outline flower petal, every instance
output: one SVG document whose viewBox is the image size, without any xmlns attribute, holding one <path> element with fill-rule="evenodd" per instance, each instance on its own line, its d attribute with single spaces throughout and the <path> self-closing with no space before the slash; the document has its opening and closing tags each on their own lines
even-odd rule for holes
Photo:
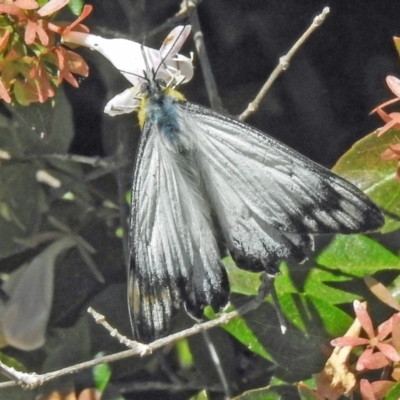
<svg viewBox="0 0 400 400">
<path fill-rule="evenodd" d="M 371 114 L 375 112 L 377 113 L 384 122 L 390 122 L 391 120 L 391 119 L 388 113 L 385 112 L 382 107 L 384 107 L 384 104 L 381 105 L 373 110 L 371 113 Z M 399 99 L 394 99 L 395 101 L 399 101 Z"/>
<path fill-rule="evenodd" d="M 0 53 L 5 49 L 8 43 L 10 36 L 11 32 L 7 29 L 1 29 L 0 32 Z"/>
<path fill-rule="evenodd" d="M 5 102 L 10 103 L 11 103 L 11 98 L 9 94 L 2 81 L 0 79 L 0 98 L 4 100 Z"/>
<path fill-rule="evenodd" d="M 370 114 L 372 114 L 376 112 L 379 113 L 379 110 L 383 111 L 382 109 L 387 106 L 396 102 L 400 101 L 400 99 L 399 98 L 396 98 L 389 100 L 381 104 L 370 112 Z"/>
<path fill-rule="evenodd" d="M 135 96 L 138 92 L 138 88 L 132 87 L 127 89 L 123 92 L 117 95 L 108 102 L 105 107 L 104 112 L 112 116 L 130 113 L 137 110 L 140 104 L 140 100 Z"/>
<path fill-rule="evenodd" d="M 389 146 L 389 147 L 392 151 L 394 153 L 399 156 L 400 156 L 400 143 L 395 144 Z M 397 310 L 400 310 L 400 306 L 399 303 L 396 303 L 396 305 L 392 304 L 389 304 L 389 305 Z M 395 300 L 393 296 L 392 298 Z"/>
<path fill-rule="evenodd" d="M 106 39 L 95 35 L 78 32 L 70 32 L 63 36 L 64 42 L 78 44 L 96 50 L 109 60 L 128 80 L 133 86 L 137 84 L 140 78 L 144 76 L 144 72 L 146 67 L 141 50 L 141 46 L 137 43 L 129 40 L 117 38 L 118 39 Z M 144 47 L 150 65 L 158 65 L 160 61 L 159 51 Z"/>
<path fill-rule="evenodd" d="M 400 98 L 400 80 L 394 76 L 389 75 L 389 76 L 386 77 L 386 83 L 389 88 L 396 97 Z"/>
<path fill-rule="evenodd" d="M 165 39 L 160 49 L 160 53 L 162 58 L 172 58 L 176 56 L 180 50 L 189 35 L 191 31 L 191 25 L 187 25 L 185 26 L 178 26 L 173 29 L 168 35 Z"/>
<path fill-rule="evenodd" d="M 366 345 L 370 343 L 368 339 L 356 337 L 344 336 L 345 337 L 341 337 L 333 339 L 330 343 L 331 345 L 336 347 L 336 346 L 340 347 L 349 346 L 353 347 L 361 345 Z"/>
<path fill-rule="evenodd" d="M 29 19 L 28 18 L 25 34 L 24 41 L 25 39 L 26 44 L 30 45 L 34 43 L 37 35 L 42 45 L 47 46 L 49 42 L 49 38 L 48 35 L 44 29 L 36 22 Z"/>
<path fill-rule="evenodd" d="M 399 156 L 392 151 L 390 147 L 384 151 L 381 155 L 381 160 L 386 161 L 393 161 L 399 159 Z"/>
<path fill-rule="evenodd" d="M 37 14 L 43 17 L 52 14 L 57 11 L 59 10 L 69 3 L 70 0 L 51 0 L 47 3 L 37 11 Z"/>
<path fill-rule="evenodd" d="M 26 13 L 25 15 L 21 8 L 18 7 L 13 4 L 0 4 L 0 14 L 7 14 L 17 16 L 22 20 L 26 20 L 27 18 Z"/>
<path fill-rule="evenodd" d="M 87 64 L 83 58 L 78 54 L 72 51 L 65 49 L 64 50 L 65 58 L 65 62 L 67 67 L 70 72 L 81 75 L 82 76 L 87 77 L 89 72 L 89 68 Z"/>
<path fill-rule="evenodd" d="M 376 381 L 371 383 L 372 388 L 373 392 L 377 398 L 382 399 L 380 398 L 385 398 L 388 392 L 396 383 L 396 382 L 384 380 L 379 380 L 381 381 Z"/>
<path fill-rule="evenodd" d="M 364 278 L 364 281 L 368 287 L 368 288 L 379 300 L 398 311 L 400 311 L 400 305 L 396 299 L 392 294 L 385 286 L 370 275 L 366 275 Z M 400 143 L 392 145 L 389 146 L 393 153 L 397 153 L 400 157 Z"/>
<path fill-rule="evenodd" d="M 400 356 L 396 350 L 392 345 L 384 343 L 380 343 L 380 342 L 376 344 L 376 347 L 389 359 L 395 362 L 396 362 L 400 361 Z"/>
<path fill-rule="evenodd" d="M 365 369 L 366 368 L 364 364 L 364 362 L 368 362 L 368 359 L 372 356 L 373 350 L 372 348 L 368 348 L 364 350 L 364 351 L 360 356 L 358 359 L 356 366 L 356 370 L 359 371 L 361 371 Z"/>
<path fill-rule="evenodd" d="M 379 352 L 375 352 L 368 357 L 363 358 L 362 362 L 363 366 L 363 369 L 374 370 L 383 368 L 391 364 L 391 362 L 383 353 Z"/>
<path fill-rule="evenodd" d="M 397 313 L 392 316 L 392 344 L 397 351 L 400 352 L 400 313 Z"/>
<path fill-rule="evenodd" d="M 111 62 L 124 76 L 134 87 L 145 79 L 145 74 L 149 69 L 157 72 L 157 78 L 162 79 L 169 83 L 173 78 L 178 79 L 182 76 L 181 82 L 187 82 L 193 77 L 193 68 L 191 60 L 192 59 L 175 54 L 178 49 L 178 44 L 172 44 L 172 51 L 164 61 L 159 51 L 139 44 L 130 40 L 117 38 L 115 39 L 106 39 L 99 36 L 78 32 L 66 32 L 63 36 L 63 42 L 77 44 L 90 48 L 99 52 Z M 180 45 L 181 37 L 178 41 Z"/>
<path fill-rule="evenodd" d="M 39 4 L 34 0 L 16 0 L 12 3 L 16 6 L 22 9 L 29 10 L 31 10 L 39 8 Z"/>
<path fill-rule="evenodd" d="M 392 113 L 388 115 L 391 117 L 391 120 L 385 124 L 382 128 L 379 129 L 377 136 L 378 137 L 382 136 L 382 135 L 388 131 L 393 128 L 400 129 L 400 117 L 393 118 L 392 115 L 395 114 L 400 114 L 398 113 Z"/>
<path fill-rule="evenodd" d="M 371 320 L 366 308 L 362 303 L 357 300 L 355 300 L 353 304 L 354 308 L 357 318 L 360 322 L 362 327 L 365 331 L 367 334 L 369 338 L 374 338 L 375 334 Z"/>
<path fill-rule="evenodd" d="M 192 58 L 189 58 L 179 54 L 168 62 L 168 68 L 174 76 L 176 81 L 180 81 L 181 83 L 185 83 L 189 82 L 192 78 L 194 74 L 193 62 Z"/>
<path fill-rule="evenodd" d="M 93 6 L 89 5 L 85 5 L 83 8 L 82 12 L 79 17 L 64 29 L 63 34 L 67 34 L 73 30 L 75 28 L 77 28 L 81 21 L 85 19 L 91 13 L 93 9 Z M 87 29 L 88 28 L 83 25 L 80 25 L 81 30 L 83 28 Z"/>
<path fill-rule="evenodd" d="M 360 392 L 363 399 L 364 400 L 377 400 L 373 392 L 372 387 L 369 381 L 365 379 L 361 379 L 360 384 Z"/>
<path fill-rule="evenodd" d="M 376 337 L 378 341 L 383 341 L 392 331 L 392 318 L 390 318 L 381 324 L 380 324 L 377 329 L 378 333 Z"/>
</svg>

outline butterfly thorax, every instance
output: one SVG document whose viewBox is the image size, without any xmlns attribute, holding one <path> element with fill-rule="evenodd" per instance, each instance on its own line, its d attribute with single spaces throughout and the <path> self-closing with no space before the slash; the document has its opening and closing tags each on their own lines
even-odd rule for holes
<svg viewBox="0 0 400 400">
<path fill-rule="evenodd" d="M 185 99 L 183 95 L 177 91 L 166 86 L 164 81 L 159 80 L 153 80 L 143 84 L 141 89 L 142 97 L 138 115 L 141 128 L 146 124 L 156 125 L 160 133 L 164 135 L 169 142 L 174 145 L 179 145 L 180 128 L 177 116 L 177 103 L 185 101 Z"/>
</svg>

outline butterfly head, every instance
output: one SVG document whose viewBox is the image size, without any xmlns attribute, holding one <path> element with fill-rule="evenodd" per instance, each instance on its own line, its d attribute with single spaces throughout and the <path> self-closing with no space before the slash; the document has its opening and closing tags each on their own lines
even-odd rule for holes
<svg viewBox="0 0 400 400">
<path fill-rule="evenodd" d="M 165 80 L 155 77 L 154 71 L 152 74 L 152 79 L 148 79 L 148 74 L 145 74 L 145 81 L 141 84 L 139 98 L 140 96 L 140 104 L 138 112 L 139 125 L 143 128 L 145 121 L 152 116 L 156 117 L 171 110 L 170 108 L 175 101 L 186 101 L 185 97 L 179 92 L 173 89 L 170 84 L 167 84 Z"/>
<path fill-rule="evenodd" d="M 141 95 L 145 98 L 151 97 L 153 101 L 160 101 L 164 95 L 167 88 L 167 84 L 165 80 L 157 78 L 149 79 L 147 78 L 145 82 L 141 84 L 140 91 Z"/>
</svg>

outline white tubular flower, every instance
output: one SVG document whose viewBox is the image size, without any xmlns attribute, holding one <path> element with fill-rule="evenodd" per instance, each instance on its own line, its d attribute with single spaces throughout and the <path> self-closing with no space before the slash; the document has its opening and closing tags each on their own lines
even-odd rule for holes
<svg viewBox="0 0 400 400">
<path fill-rule="evenodd" d="M 171 31 L 162 44 L 160 50 L 153 49 L 132 41 L 125 39 L 106 39 L 95 35 L 78 32 L 70 32 L 63 37 L 63 40 L 66 44 L 71 43 L 88 47 L 99 52 L 111 62 L 124 76 L 133 86 L 116 96 L 107 103 L 104 111 L 112 116 L 132 112 L 138 109 L 139 99 L 136 97 L 140 90 L 140 85 L 145 81 L 144 76 L 145 71 L 149 68 L 157 72 L 157 78 L 165 80 L 167 84 L 173 80 L 180 83 L 185 83 L 191 80 L 193 76 L 193 70 L 192 59 L 184 56 L 178 53 L 191 31 L 191 26 L 178 26 Z"/>
</svg>

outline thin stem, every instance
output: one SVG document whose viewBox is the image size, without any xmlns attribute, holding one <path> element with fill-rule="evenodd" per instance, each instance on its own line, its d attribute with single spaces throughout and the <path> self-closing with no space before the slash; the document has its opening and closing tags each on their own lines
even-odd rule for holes
<svg viewBox="0 0 400 400">
<path fill-rule="evenodd" d="M 231 394 L 228 382 L 225 375 L 221 362 L 220 358 L 213 342 L 212 341 L 208 331 L 202 331 L 202 334 L 209 352 L 212 360 L 215 366 L 224 391 L 225 399 L 229 400 L 231 398 Z"/>
<path fill-rule="evenodd" d="M 285 334 L 287 330 L 287 323 L 281 309 L 277 293 L 274 284 L 274 278 L 270 277 L 265 272 L 262 276 L 262 279 L 264 283 L 267 287 L 269 292 L 271 295 L 276 314 L 277 314 L 278 319 L 280 326 L 282 334 Z"/>
<path fill-rule="evenodd" d="M 289 68 L 289 64 L 292 58 L 297 51 L 318 27 L 324 22 L 326 17 L 330 13 L 329 7 L 325 7 L 321 13 L 315 18 L 310 26 L 297 41 L 292 47 L 286 55 L 280 58 L 279 63 L 274 70 L 262 88 L 253 101 L 249 103 L 246 109 L 238 118 L 240 121 L 244 121 L 252 114 L 258 110 L 260 103 L 272 85 L 282 72 Z"/>
<path fill-rule="evenodd" d="M 94 167 L 99 167 L 108 168 L 112 171 L 115 167 L 116 163 L 114 157 L 107 157 L 107 158 L 96 156 L 97 157 L 92 157 L 73 154 L 60 154 L 54 153 L 52 154 L 43 154 L 31 155 L 29 154 L 24 157 L 23 160 L 39 159 L 50 159 L 48 160 L 54 159 L 66 162 L 75 162 L 90 165 Z"/>
<path fill-rule="evenodd" d="M 255 298 L 238 309 L 222 315 L 216 319 L 197 324 L 187 329 L 157 340 L 149 344 L 144 344 L 124 338 L 131 349 L 73 365 L 59 370 L 43 374 L 29 373 L 20 372 L 11 367 L 9 367 L 0 361 L 0 371 L 13 379 L 12 381 L 1 383 L 0 388 L 10 387 L 19 385 L 27 389 L 33 389 L 47 382 L 68 374 L 75 373 L 84 369 L 88 369 L 100 364 L 114 362 L 126 358 L 138 355 L 143 356 L 151 353 L 157 349 L 176 342 L 184 338 L 197 334 L 201 332 L 227 323 L 233 319 L 257 308 L 263 301 L 266 295 L 266 289 L 265 285 L 261 285 L 258 294 Z M 94 312 L 96 321 L 107 329 L 114 336 L 121 340 L 122 336 L 113 328 L 109 325 L 101 314 Z"/>
<path fill-rule="evenodd" d="M 216 83 L 212 71 L 205 46 L 203 33 L 202 33 L 197 11 L 197 8 L 193 8 L 193 11 L 190 17 L 190 21 L 194 32 L 194 40 L 196 48 L 197 54 L 198 54 L 205 83 L 206 88 L 211 106 L 214 110 L 221 111 L 223 110 L 222 103 L 218 93 Z"/>
<path fill-rule="evenodd" d="M 174 27 L 183 20 L 190 16 L 194 8 L 198 6 L 201 2 L 201 0 L 182 0 L 181 6 L 179 11 L 172 17 L 168 19 L 162 24 L 151 31 L 145 37 L 151 37 L 164 31 L 168 28 Z"/>
</svg>

